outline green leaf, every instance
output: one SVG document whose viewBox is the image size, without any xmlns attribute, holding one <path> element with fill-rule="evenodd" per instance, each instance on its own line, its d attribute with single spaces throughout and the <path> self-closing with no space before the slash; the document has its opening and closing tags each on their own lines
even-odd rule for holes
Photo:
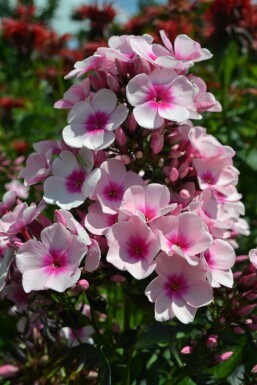
<svg viewBox="0 0 257 385">
<path fill-rule="evenodd" d="M 99 371 L 99 381 L 100 379 L 99 385 L 111 385 L 111 369 L 108 361 L 103 351 L 103 347 L 104 349 L 103 345 L 100 349 L 100 363 L 101 363 Z"/>
<path fill-rule="evenodd" d="M 82 313 L 75 309 L 68 309 L 70 310 L 66 310 L 62 311 L 60 315 L 63 321 L 64 326 L 66 326 L 72 328 L 72 329 L 81 328 L 84 326 L 89 325 L 89 319 L 84 315 Z"/>
</svg>

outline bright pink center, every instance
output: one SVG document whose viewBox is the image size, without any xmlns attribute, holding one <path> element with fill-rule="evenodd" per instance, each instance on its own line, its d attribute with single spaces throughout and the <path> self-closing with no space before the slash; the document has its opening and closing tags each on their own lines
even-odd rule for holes
<svg viewBox="0 0 257 385">
<path fill-rule="evenodd" d="M 177 294 L 181 294 L 185 293 L 188 289 L 188 285 L 186 280 L 184 276 L 180 274 L 175 274 L 171 276 L 170 276 L 167 282 L 166 283 L 165 288 L 171 297 Z"/>
<path fill-rule="evenodd" d="M 202 181 L 207 184 L 214 185 L 216 183 L 216 179 L 211 172 L 207 171 L 201 176 Z"/>
<path fill-rule="evenodd" d="M 149 250 L 149 246 L 146 240 L 138 235 L 136 236 L 130 237 L 128 241 L 126 246 L 126 250 L 130 258 L 136 260 L 140 260 L 146 258 L 146 257 L 148 254 Z"/>
<path fill-rule="evenodd" d="M 144 214 L 146 222 L 150 221 L 152 219 L 156 216 L 156 210 L 153 208 L 149 206 L 144 206 L 146 207 L 139 207 L 138 210 L 139 210 Z"/>
<path fill-rule="evenodd" d="M 84 124 L 84 125 L 86 132 L 100 131 L 105 129 L 106 126 L 109 120 L 109 118 L 107 114 L 105 112 L 101 111 L 98 111 L 93 114 L 89 115 Z"/>
<path fill-rule="evenodd" d="M 66 188 L 69 193 L 77 193 L 81 192 L 81 189 L 84 182 L 86 178 L 86 175 L 82 168 L 81 170 L 74 170 L 66 179 Z"/>
<path fill-rule="evenodd" d="M 103 191 L 103 195 L 110 201 L 119 201 L 122 199 L 124 192 L 124 190 L 122 186 L 112 181 L 110 181 L 108 185 L 105 187 Z"/>
<path fill-rule="evenodd" d="M 158 84 L 154 84 L 152 88 L 149 91 L 148 89 L 148 94 L 146 98 L 146 102 L 148 101 L 152 101 L 156 103 L 160 103 L 162 102 L 166 103 L 170 103 L 172 102 L 172 98 L 171 89 L 166 86 Z"/>
<path fill-rule="evenodd" d="M 68 256 L 66 251 L 60 250 L 50 250 L 48 254 L 44 256 L 43 265 L 49 274 L 62 272 L 65 267 L 67 266 L 68 262 Z"/>
<path fill-rule="evenodd" d="M 190 246 L 190 244 L 187 238 L 183 234 L 179 233 L 180 234 L 175 233 L 171 233 L 167 238 L 169 243 L 170 248 L 174 245 L 179 247 L 182 249 L 180 250 L 186 251 Z"/>
</svg>

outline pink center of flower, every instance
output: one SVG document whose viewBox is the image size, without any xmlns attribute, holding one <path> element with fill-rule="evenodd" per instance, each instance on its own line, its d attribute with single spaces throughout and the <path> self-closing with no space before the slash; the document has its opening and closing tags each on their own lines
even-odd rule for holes
<svg viewBox="0 0 257 385">
<path fill-rule="evenodd" d="M 166 289 L 171 296 L 175 295 L 177 293 L 181 294 L 185 293 L 188 289 L 188 286 L 186 280 L 183 275 L 173 274 L 175 275 L 170 276 L 168 281 L 166 283 Z"/>
<path fill-rule="evenodd" d="M 173 247 L 171 246 L 176 246 L 180 247 L 181 250 L 186 251 L 189 247 L 190 245 L 187 239 L 183 234 L 179 233 L 180 234 L 172 233 L 174 234 L 170 234 L 167 239 L 168 239 L 169 245 L 171 249 Z"/>
<path fill-rule="evenodd" d="M 122 199 L 124 192 L 124 191 L 121 185 L 119 185 L 111 181 L 110 181 L 108 185 L 105 188 L 103 192 L 103 195 L 110 201 L 119 201 Z"/>
<path fill-rule="evenodd" d="M 87 133 L 88 132 L 100 131 L 104 130 L 109 120 L 108 116 L 105 112 L 101 111 L 98 111 L 93 114 L 89 115 L 85 122 L 84 126 Z"/>
<path fill-rule="evenodd" d="M 47 273 L 52 274 L 54 271 L 54 273 L 61 272 L 67 265 L 68 261 L 68 257 L 66 251 L 56 250 L 51 250 L 44 258 L 43 262 L 43 266 L 46 267 Z"/>
<path fill-rule="evenodd" d="M 66 189 L 71 193 L 77 193 L 81 192 L 81 189 L 84 182 L 86 178 L 85 172 L 81 169 L 79 170 L 75 170 L 67 177 L 66 182 Z"/>
<path fill-rule="evenodd" d="M 207 184 L 212 185 L 214 185 L 216 182 L 216 178 L 211 174 L 212 173 L 208 171 L 204 173 L 201 177 L 202 181 Z"/>
<path fill-rule="evenodd" d="M 144 206 L 146 207 L 139 207 L 138 210 L 139 210 L 144 214 L 146 222 L 148 222 L 156 216 L 156 210 L 153 208 L 149 206 Z"/>
<path fill-rule="evenodd" d="M 155 84 L 151 90 L 149 90 L 146 101 L 153 101 L 158 104 L 163 102 L 167 103 L 171 103 L 172 101 L 172 97 L 170 88 L 167 88 L 167 86 L 156 84 Z"/>
<path fill-rule="evenodd" d="M 137 260 L 143 259 L 147 256 L 149 249 L 149 245 L 148 247 L 147 241 L 139 236 L 133 236 L 135 237 L 131 237 L 127 243 L 126 248 L 126 250 L 130 258 Z"/>
</svg>

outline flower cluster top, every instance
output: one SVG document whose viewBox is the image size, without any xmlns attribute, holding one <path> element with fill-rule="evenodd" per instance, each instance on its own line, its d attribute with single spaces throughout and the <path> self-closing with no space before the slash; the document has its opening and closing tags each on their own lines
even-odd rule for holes
<svg viewBox="0 0 257 385">
<path fill-rule="evenodd" d="M 101 266 L 108 274 L 133 277 L 138 280 L 149 277 L 145 293 L 149 300 L 155 303 L 155 318 L 160 322 L 176 317 L 182 322 L 187 323 L 192 321 L 198 308 L 213 301 L 213 287 L 232 286 L 233 280 L 231 269 L 235 261 L 236 235 L 248 233 L 247 223 L 239 217 L 245 212 L 236 188 L 239 171 L 232 165 L 233 149 L 220 143 L 201 126 L 193 126 L 190 119 L 201 119 L 201 113 L 208 111 L 221 111 L 221 105 L 207 89 L 205 82 L 188 71 L 195 63 L 211 58 L 212 54 L 186 35 L 179 35 L 172 44 L 164 32 L 160 31 L 163 45 L 153 43 L 152 36 L 112 36 L 109 41 L 109 47 L 98 48 L 94 55 L 76 63 L 66 78 L 80 78 L 55 105 L 56 108 L 69 109 L 68 120 L 60 141 L 45 141 L 34 144 L 35 152 L 28 157 L 26 167 L 19 173 L 27 186 L 35 185 L 43 191 L 43 199 L 39 205 L 19 202 L 14 208 L 15 197 L 8 193 L 1 204 L 4 208 L 0 222 L 0 234 L 3 252 L 3 265 L 7 271 L 12 262 L 15 249 L 16 276 L 22 276 L 22 284 L 25 292 L 50 289 L 62 292 L 76 284 L 81 276 L 90 282 L 90 273 Z M 47 205 L 57 205 L 52 222 L 42 214 Z M 1 283 L 2 287 L 13 278 L 6 274 Z"/>
</svg>

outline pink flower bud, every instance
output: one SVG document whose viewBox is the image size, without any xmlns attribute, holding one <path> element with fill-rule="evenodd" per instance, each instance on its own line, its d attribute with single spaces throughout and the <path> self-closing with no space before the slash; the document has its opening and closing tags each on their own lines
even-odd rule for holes
<svg viewBox="0 0 257 385">
<path fill-rule="evenodd" d="M 89 282 L 87 280 L 83 279 L 82 279 L 78 281 L 77 283 L 78 287 L 82 290 L 80 291 L 86 291 L 89 287 Z"/>
<path fill-rule="evenodd" d="M 240 317 L 248 315 L 257 307 L 257 304 L 253 304 L 245 306 L 239 311 L 239 316 L 242 316 Z"/>
<path fill-rule="evenodd" d="M 236 259 L 236 263 L 244 262 L 245 261 L 249 259 L 248 255 L 239 255 L 241 256 L 237 256 Z"/>
<path fill-rule="evenodd" d="M 135 131 L 137 127 L 137 123 L 134 117 L 133 113 L 131 113 L 128 117 L 128 127 L 129 131 L 133 132 Z"/>
<path fill-rule="evenodd" d="M 55 210 L 54 215 L 54 220 L 56 223 L 60 223 L 64 226 L 66 227 L 67 224 L 65 219 L 63 215 L 61 214 L 59 210 Z"/>
<path fill-rule="evenodd" d="M 126 143 L 126 136 L 123 129 L 120 127 L 118 127 L 115 131 L 115 138 L 119 146 L 124 146 Z"/>
<path fill-rule="evenodd" d="M 113 333 L 118 334 L 120 330 L 120 327 L 118 323 L 114 323 L 112 329 L 113 329 Z"/>
<path fill-rule="evenodd" d="M 233 352 L 229 351 L 231 352 L 225 352 L 221 354 L 216 354 L 215 357 L 215 361 L 216 363 L 220 363 L 224 362 L 230 358 L 233 354 Z"/>
<path fill-rule="evenodd" d="M 180 190 L 179 194 L 182 199 L 188 199 L 190 198 L 190 194 L 188 190 L 184 189 L 183 189 L 181 190 Z"/>
<path fill-rule="evenodd" d="M 251 373 L 255 373 L 256 375 L 257 371 L 257 364 L 253 366 L 251 370 Z"/>
<path fill-rule="evenodd" d="M 11 364 L 0 365 L 0 377 L 6 378 L 11 377 L 15 377 L 19 370 L 20 369 L 16 366 Z"/>
<path fill-rule="evenodd" d="M 107 73 L 107 82 L 110 89 L 116 93 L 120 90 L 120 86 L 118 81 L 116 77 L 110 73 Z"/>
<path fill-rule="evenodd" d="M 116 274 L 114 276 L 113 274 L 110 278 L 111 281 L 116 283 L 120 283 L 126 281 L 126 278 L 123 276 Z"/>
<path fill-rule="evenodd" d="M 151 135 L 151 141 L 150 145 L 152 150 L 154 154 L 158 154 L 162 151 L 164 143 L 164 135 L 162 134 L 156 133 Z"/>
<path fill-rule="evenodd" d="M 233 328 L 234 333 L 237 334 L 245 334 L 245 332 L 241 327 L 237 326 Z"/>
<path fill-rule="evenodd" d="M 226 318 L 224 317 L 220 317 L 219 322 L 221 323 L 219 324 L 225 325 L 226 323 Z"/>
<path fill-rule="evenodd" d="M 256 273 L 251 273 L 253 274 L 246 275 L 241 278 L 238 282 L 238 284 L 240 284 L 242 286 L 246 287 L 250 287 L 255 284 L 256 280 Z"/>
<path fill-rule="evenodd" d="M 186 354 L 184 355 L 191 354 L 193 352 L 193 348 L 190 346 L 186 346 L 182 348 L 180 352 L 182 354 Z"/>
<path fill-rule="evenodd" d="M 218 336 L 216 335 L 210 335 L 207 340 L 206 345 L 208 349 L 215 349 L 217 347 L 218 343 Z"/>
<path fill-rule="evenodd" d="M 178 170 L 177 169 L 173 167 L 173 169 L 172 167 L 169 173 L 169 178 L 171 182 L 176 182 L 179 176 Z"/>
</svg>

